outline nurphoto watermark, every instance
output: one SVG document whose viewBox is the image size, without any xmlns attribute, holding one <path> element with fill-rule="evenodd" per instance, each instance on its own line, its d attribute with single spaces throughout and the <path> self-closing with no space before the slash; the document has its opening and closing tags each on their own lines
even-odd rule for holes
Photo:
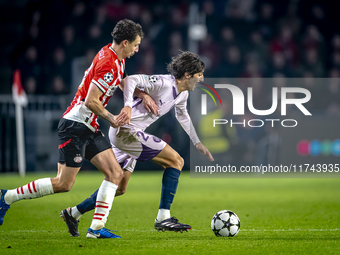
<svg viewBox="0 0 340 255">
<path fill-rule="evenodd" d="M 213 155 L 215 161 L 210 162 L 192 144 L 190 150 L 190 169 L 192 177 L 301 177 L 340 177 L 339 169 L 340 149 L 340 133 L 336 130 L 340 123 L 340 101 L 329 97 L 334 86 L 338 86 L 340 91 L 340 79 L 328 78 L 290 78 L 278 77 L 276 78 L 207 78 L 196 84 L 196 89 L 189 93 L 190 103 L 190 115 L 197 134 L 201 141 Z"/>
</svg>

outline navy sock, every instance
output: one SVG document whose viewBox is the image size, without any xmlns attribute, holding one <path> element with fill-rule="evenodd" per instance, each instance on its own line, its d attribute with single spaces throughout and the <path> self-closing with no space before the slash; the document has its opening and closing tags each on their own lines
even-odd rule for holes
<svg viewBox="0 0 340 255">
<path fill-rule="evenodd" d="M 76 206 L 78 210 L 81 214 L 85 214 L 83 213 L 93 210 L 95 208 L 97 195 L 99 189 L 92 194 L 92 195 Z"/>
<path fill-rule="evenodd" d="M 162 182 L 162 188 L 160 204 L 159 209 L 170 209 L 170 207 L 172 203 L 177 189 L 179 176 L 180 176 L 181 171 L 177 169 L 173 168 L 166 168 L 163 175 Z"/>
</svg>

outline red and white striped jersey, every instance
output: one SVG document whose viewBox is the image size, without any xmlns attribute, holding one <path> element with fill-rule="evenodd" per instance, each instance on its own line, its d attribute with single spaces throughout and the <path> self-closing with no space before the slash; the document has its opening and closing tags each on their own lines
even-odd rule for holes
<svg viewBox="0 0 340 255">
<path fill-rule="evenodd" d="M 85 106 L 85 100 L 91 83 L 95 84 L 103 93 L 100 98 L 101 103 L 106 107 L 110 98 L 111 98 L 121 81 L 124 73 L 125 63 L 125 59 L 119 61 L 116 53 L 112 48 L 110 44 L 101 49 L 97 54 L 92 62 L 91 66 L 86 70 L 83 78 L 81 84 L 80 84 L 73 100 L 63 115 L 63 118 L 79 122 L 84 124 L 94 132 L 98 131 L 99 125 L 97 121 L 98 116 Z"/>
</svg>

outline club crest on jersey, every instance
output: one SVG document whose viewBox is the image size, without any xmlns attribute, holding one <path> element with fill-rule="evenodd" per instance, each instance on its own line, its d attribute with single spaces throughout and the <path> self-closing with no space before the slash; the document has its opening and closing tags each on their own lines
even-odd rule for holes
<svg viewBox="0 0 340 255">
<path fill-rule="evenodd" d="M 74 162 L 79 163 L 82 161 L 82 157 L 81 156 L 77 156 L 75 157 L 74 158 Z"/>
<path fill-rule="evenodd" d="M 113 79 L 113 74 L 109 72 L 105 74 L 104 77 L 105 82 L 110 83 Z"/>
<path fill-rule="evenodd" d="M 158 78 L 159 77 L 154 76 L 150 76 L 149 79 L 149 81 L 153 83 L 157 82 Z"/>
</svg>

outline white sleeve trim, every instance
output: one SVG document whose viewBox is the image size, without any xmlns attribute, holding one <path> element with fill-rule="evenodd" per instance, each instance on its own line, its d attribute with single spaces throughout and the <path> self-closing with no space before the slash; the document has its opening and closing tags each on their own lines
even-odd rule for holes
<svg viewBox="0 0 340 255">
<path fill-rule="evenodd" d="M 106 92 L 106 91 L 101 84 L 96 81 L 93 79 L 90 81 L 95 85 L 104 93 Z"/>
</svg>

